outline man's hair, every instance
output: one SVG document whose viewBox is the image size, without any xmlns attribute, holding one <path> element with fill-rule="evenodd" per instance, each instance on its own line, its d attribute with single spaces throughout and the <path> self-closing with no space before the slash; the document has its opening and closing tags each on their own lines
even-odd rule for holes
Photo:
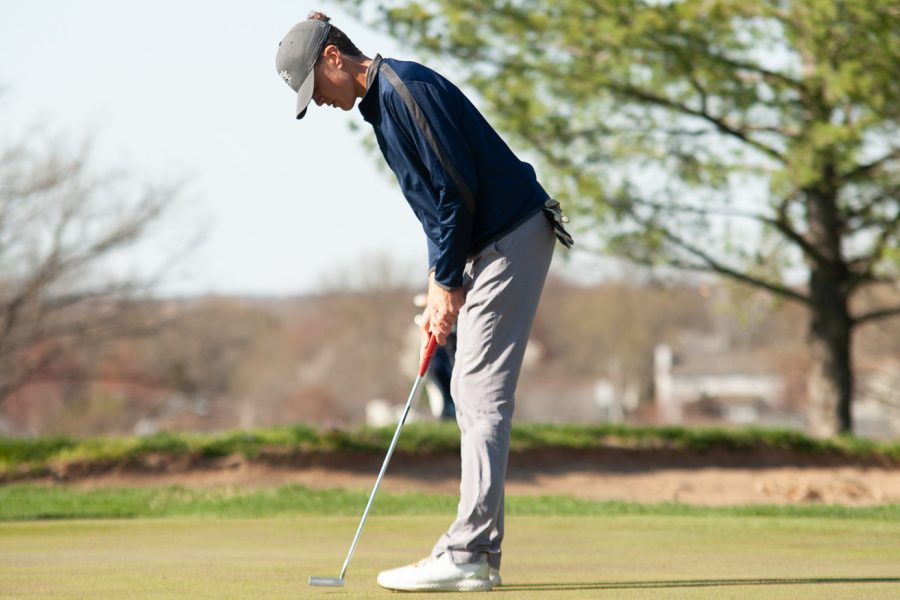
<svg viewBox="0 0 900 600">
<path fill-rule="evenodd" d="M 349 56 L 356 57 L 364 57 L 362 53 L 346 35 L 345 33 L 332 24 L 325 43 L 326 48 L 329 45 L 335 45 L 340 52 Z M 314 11 L 309 14 L 308 19 L 330 22 L 330 17 L 321 12 Z M 319 60 L 322 60 L 320 55 Z"/>
</svg>

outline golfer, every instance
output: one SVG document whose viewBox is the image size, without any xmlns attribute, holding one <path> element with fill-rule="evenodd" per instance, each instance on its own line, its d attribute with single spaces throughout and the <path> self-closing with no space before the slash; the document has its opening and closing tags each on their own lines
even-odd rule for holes
<svg viewBox="0 0 900 600">
<path fill-rule="evenodd" d="M 297 94 L 296 119 L 304 118 L 309 101 L 349 111 L 360 98 L 359 111 L 372 126 L 381 152 L 397 179 L 405 197 L 426 232 L 429 260 L 428 291 L 421 326 L 424 341 L 432 334 L 442 346 L 456 322 L 458 347 L 451 385 L 461 437 L 461 483 L 457 517 L 426 558 L 414 564 L 379 573 L 377 582 L 385 588 L 410 591 L 487 591 L 500 584 L 501 547 L 504 534 L 504 489 L 515 391 L 526 345 L 557 238 L 571 246 L 557 201 L 551 199 L 538 182 L 533 167 L 518 159 L 463 93 L 445 78 L 421 64 L 381 57 L 367 58 L 324 14 L 316 13 L 292 28 L 280 43 L 275 60 L 278 73 Z"/>
</svg>

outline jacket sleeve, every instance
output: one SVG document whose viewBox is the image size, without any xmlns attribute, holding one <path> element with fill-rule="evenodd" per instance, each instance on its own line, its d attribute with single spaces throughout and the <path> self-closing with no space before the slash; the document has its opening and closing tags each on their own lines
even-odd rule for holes
<svg viewBox="0 0 900 600">
<path fill-rule="evenodd" d="M 428 172 L 422 175 L 424 181 L 430 183 L 435 202 L 436 238 L 426 230 L 429 240 L 429 269 L 435 271 L 435 283 L 448 290 L 462 287 L 464 269 L 472 233 L 474 216 L 472 203 L 477 189 L 477 179 L 474 161 L 469 145 L 459 127 L 460 118 L 457 113 L 463 105 L 450 93 L 423 82 L 406 82 L 407 87 L 421 112 L 413 114 L 398 91 L 389 94 L 390 112 L 411 143 L 400 150 L 417 155 L 408 157 L 410 164 L 419 165 Z M 438 146 L 439 156 L 428 139 L 429 134 Z"/>
<path fill-rule="evenodd" d="M 440 250 L 435 242 L 430 237 L 426 235 L 428 255 L 429 269 L 429 277 L 431 272 L 435 271 L 435 267 Z"/>
</svg>

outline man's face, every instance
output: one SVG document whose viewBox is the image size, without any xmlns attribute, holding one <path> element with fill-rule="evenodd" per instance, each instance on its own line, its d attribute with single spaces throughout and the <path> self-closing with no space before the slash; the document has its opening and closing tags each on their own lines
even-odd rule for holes
<svg viewBox="0 0 900 600">
<path fill-rule="evenodd" d="M 347 111 L 352 109 L 356 100 L 356 95 L 352 78 L 343 68 L 342 54 L 333 46 L 328 46 L 324 51 L 324 55 L 314 69 L 315 77 L 315 84 L 312 98 L 318 106 L 327 105 Z"/>
</svg>

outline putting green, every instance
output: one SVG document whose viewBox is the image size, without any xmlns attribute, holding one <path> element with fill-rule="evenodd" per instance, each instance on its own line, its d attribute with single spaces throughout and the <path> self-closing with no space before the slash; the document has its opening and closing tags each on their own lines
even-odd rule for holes
<svg viewBox="0 0 900 600">
<path fill-rule="evenodd" d="M 775 517 L 630 515 L 626 516 L 521 516 L 509 518 L 502 573 L 506 585 L 498 589 L 503 598 L 767 598 L 900 598 L 900 522 Z M 0 524 L 0 598 L 209 599 L 377 598 L 390 596 L 374 584 L 377 571 L 420 559 L 448 522 L 447 516 L 374 516 L 370 518 L 350 566 L 345 588 L 311 588 L 307 584 L 308 575 L 336 577 L 357 524 L 356 517 L 301 516 L 247 519 L 184 518 L 156 519 L 44 521 Z"/>
</svg>

